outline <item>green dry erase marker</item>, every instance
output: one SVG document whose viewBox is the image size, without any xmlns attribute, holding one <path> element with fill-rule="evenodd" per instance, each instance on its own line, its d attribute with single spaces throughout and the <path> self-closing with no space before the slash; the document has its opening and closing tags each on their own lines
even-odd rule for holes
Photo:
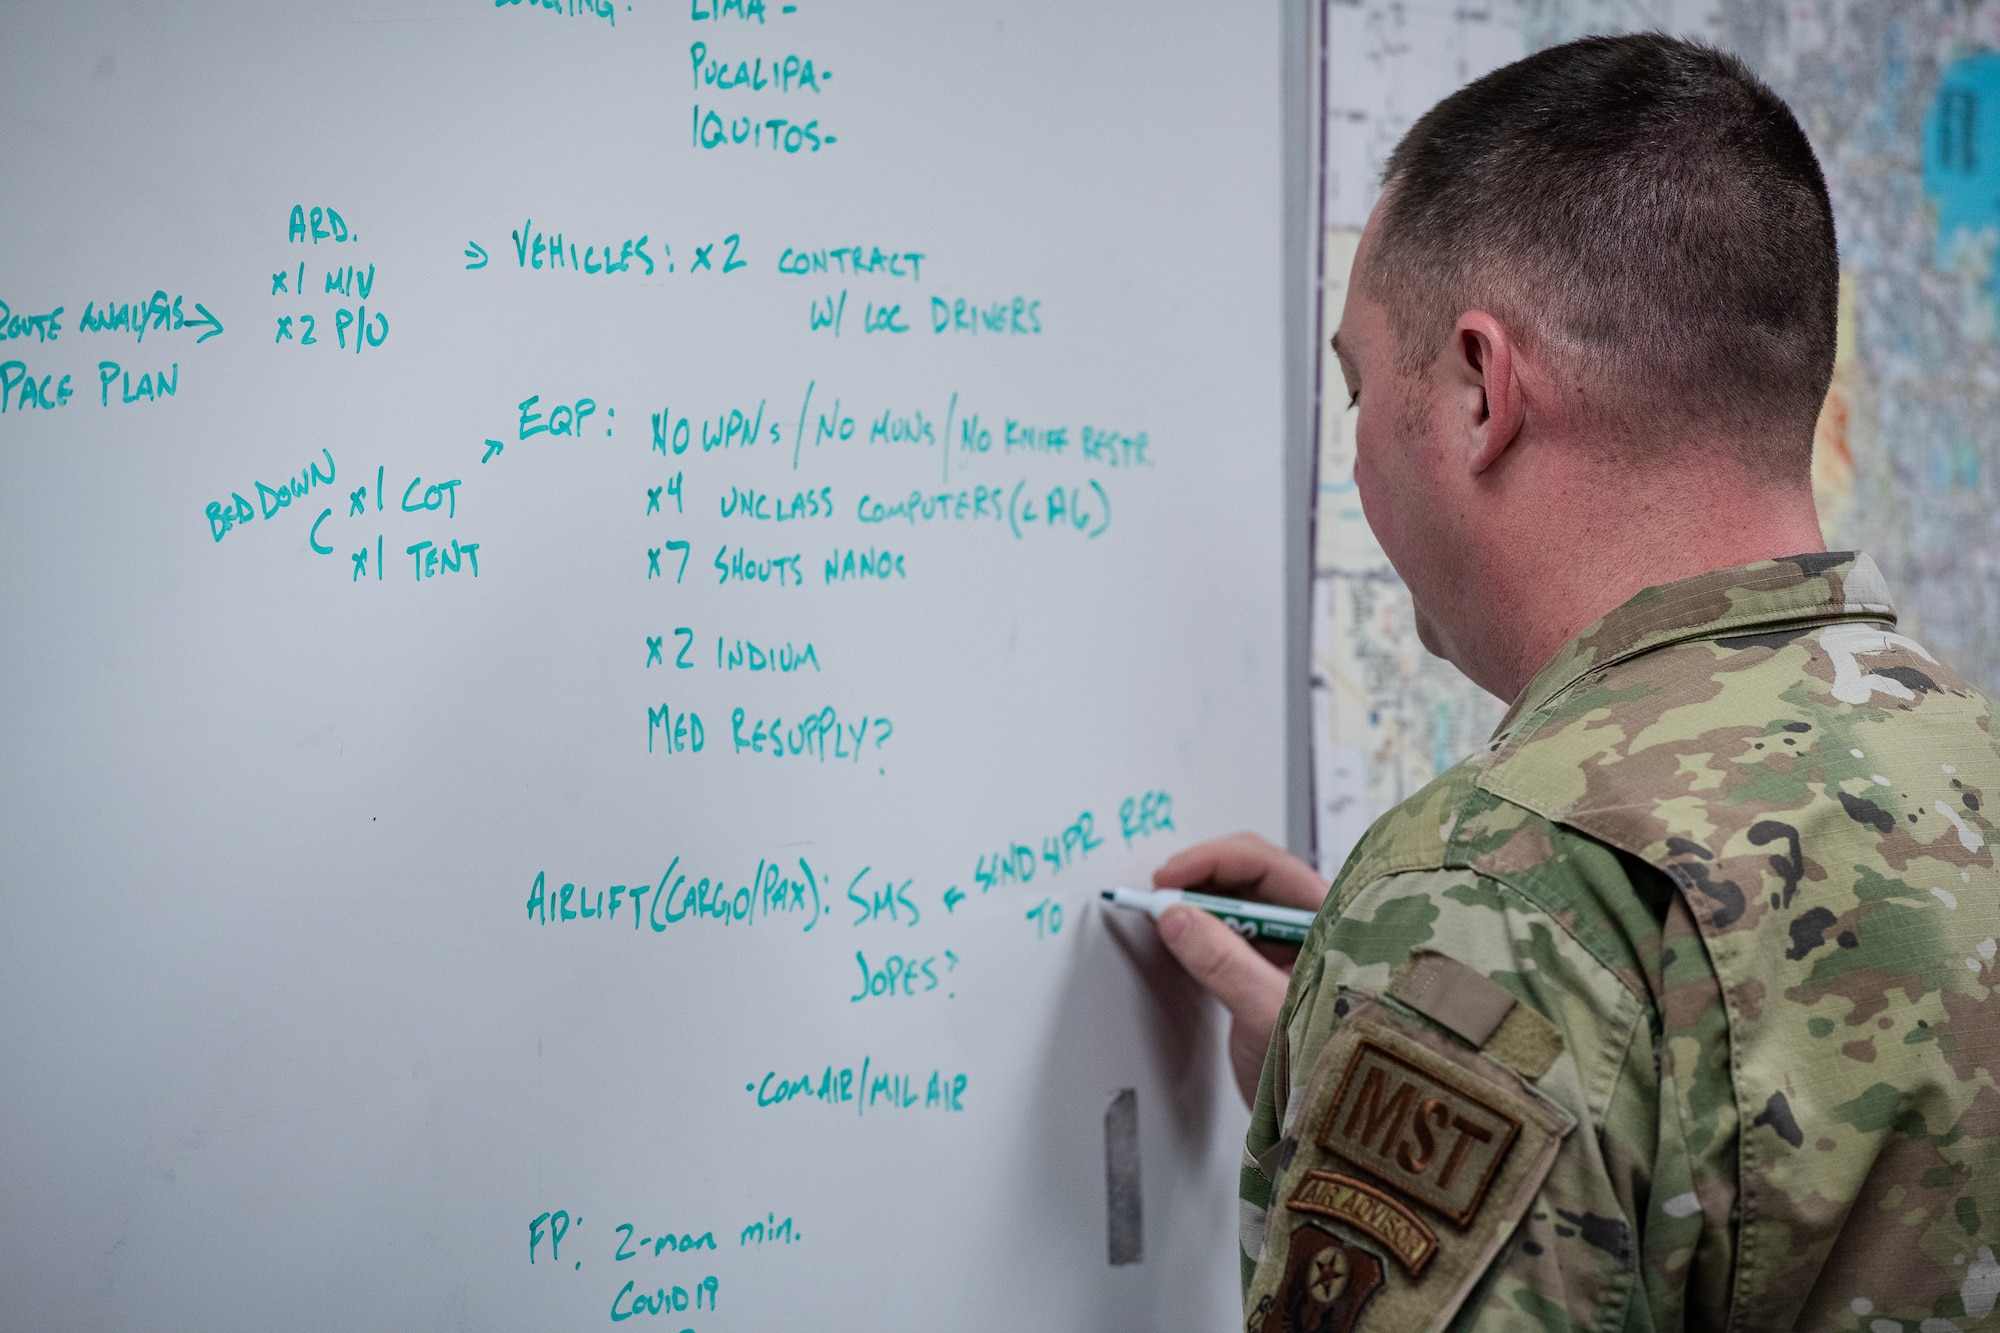
<svg viewBox="0 0 2000 1333">
<path fill-rule="evenodd" d="M 1315 917 L 1313 912 L 1271 905 L 1253 901 L 1171 889 L 1146 891 L 1121 887 L 1103 891 L 1101 897 L 1112 905 L 1142 911 L 1156 920 L 1170 905 L 1183 904 L 1201 909 L 1217 917 L 1247 940 L 1289 944 L 1302 944 Z"/>
</svg>

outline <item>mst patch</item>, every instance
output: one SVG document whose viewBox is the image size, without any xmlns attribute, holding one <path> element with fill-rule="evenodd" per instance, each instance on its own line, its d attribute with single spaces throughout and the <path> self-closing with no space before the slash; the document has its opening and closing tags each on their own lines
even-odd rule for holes
<svg viewBox="0 0 2000 1333">
<path fill-rule="evenodd" d="M 1522 1121 L 1470 1091 L 1441 1071 L 1419 1066 L 1366 1037 L 1358 1042 L 1318 1132 L 1318 1145 L 1371 1172 L 1461 1226 L 1469 1223 L 1520 1131 Z"/>
<path fill-rule="evenodd" d="M 1307 1172 L 1285 1203 L 1293 1211 L 1318 1214 L 1345 1222 L 1382 1243 L 1412 1277 L 1419 1276 L 1440 1245 L 1436 1233 L 1407 1207 L 1386 1192 L 1354 1178 L 1337 1173 L 1315 1170 Z"/>
<path fill-rule="evenodd" d="M 1265 1169 L 1271 1188 L 1244 1305 L 1246 1333 L 1281 1333 L 1298 1327 L 1324 1333 L 1445 1333 L 1474 1298 L 1538 1197 L 1576 1120 L 1516 1070 L 1466 1046 L 1463 1038 L 1372 995 L 1342 988 L 1346 1011 L 1316 1054 L 1281 1143 Z M 1332 1301 L 1328 1279 L 1339 1276 L 1339 1263 L 1371 1289 L 1364 1309 Z M 1327 1252 L 1332 1239 L 1348 1246 L 1338 1257 Z M 1310 1260 L 1323 1255 L 1320 1273 L 1314 1278 Z"/>
<path fill-rule="evenodd" d="M 1283 1277 L 1277 1291 L 1260 1303 L 1262 1322 L 1256 1333 L 1353 1333 L 1363 1308 L 1382 1286 L 1385 1267 L 1380 1259 L 1363 1248 L 1311 1224 L 1301 1226 L 1292 1236 Z"/>
</svg>

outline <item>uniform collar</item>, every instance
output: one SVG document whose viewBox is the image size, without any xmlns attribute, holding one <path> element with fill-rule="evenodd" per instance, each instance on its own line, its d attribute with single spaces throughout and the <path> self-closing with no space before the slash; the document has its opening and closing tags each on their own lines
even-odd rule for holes
<svg viewBox="0 0 2000 1333">
<path fill-rule="evenodd" d="M 1871 557 L 1859 552 L 1825 552 L 1800 555 L 1721 570 L 1645 589 L 1580 632 L 1543 667 L 1517 697 L 1494 733 L 1496 739 L 1510 731 L 1518 719 L 1538 712 L 1582 678 L 1609 665 L 1677 642 L 1800 628 L 1847 619 L 1897 620 L 1886 583 Z"/>
</svg>

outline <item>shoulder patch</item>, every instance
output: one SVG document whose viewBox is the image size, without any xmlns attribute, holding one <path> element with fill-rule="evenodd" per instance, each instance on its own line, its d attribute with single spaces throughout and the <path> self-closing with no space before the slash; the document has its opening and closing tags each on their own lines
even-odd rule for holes
<svg viewBox="0 0 2000 1333">
<path fill-rule="evenodd" d="M 1364 1333 L 1435 1333 L 1449 1326 L 1531 1207 L 1574 1120 L 1515 1071 L 1370 995 L 1342 992 L 1350 1006 L 1318 1054 L 1276 1157 L 1264 1236 L 1245 1294 L 1248 1333 L 1300 1330 Z M 1326 1279 L 1337 1261 L 1362 1278 L 1370 1294 L 1352 1306 L 1335 1305 Z"/>
<path fill-rule="evenodd" d="M 1382 1243 L 1412 1277 L 1419 1275 L 1438 1249 L 1438 1235 L 1411 1210 L 1385 1191 L 1345 1174 L 1315 1170 L 1307 1172 L 1286 1204 L 1289 1208 L 1345 1221 Z"/>
<path fill-rule="evenodd" d="M 1305 1225 L 1294 1232 L 1287 1256 L 1285 1275 L 1257 1333 L 1352 1333 L 1366 1304 L 1382 1286 L 1384 1275 L 1382 1260 L 1366 1250 L 1315 1225 Z"/>
<path fill-rule="evenodd" d="M 1391 1182 L 1460 1226 L 1470 1221 L 1520 1133 L 1522 1120 L 1465 1087 L 1442 1060 L 1411 1059 L 1369 1038 L 1356 1044 L 1341 1082 L 1318 1129 L 1318 1144 Z"/>
<path fill-rule="evenodd" d="M 1563 1051 L 1563 1037 L 1545 1017 L 1523 1004 L 1499 984 L 1454 957 L 1426 948 L 1416 950 L 1392 978 L 1387 995 L 1446 1028 L 1486 1055 L 1527 1078 L 1540 1079 Z"/>
<path fill-rule="evenodd" d="M 1392 979 L 1387 994 L 1457 1034 L 1474 1048 L 1484 1047 L 1515 1006 L 1515 997 L 1499 984 L 1459 960 L 1432 948 L 1416 949 Z"/>
</svg>

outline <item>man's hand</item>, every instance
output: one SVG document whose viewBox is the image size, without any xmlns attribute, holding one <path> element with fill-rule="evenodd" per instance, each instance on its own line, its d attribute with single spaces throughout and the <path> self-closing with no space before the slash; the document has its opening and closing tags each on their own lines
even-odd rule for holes
<svg viewBox="0 0 2000 1333">
<path fill-rule="evenodd" d="M 1191 976 L 1222 1003 L 1232 1016 L 1229 1050 L 1233 1071 L 1246 1104 L 1253 1103 L 1263 1062 L 1285 993 L 1297 949 L 1272 945 L 1253 945 L 1211 914 L 1183 904 L 1166 910 L 1158 921 L 1161 939 Z M 1187 889 L 1317 911 L 1330 887 L 1313 867 L 1254 833 L 1243 832 L 1198 844 L 1172 856 L 1153 874 L 1154 887 Z"/>
</svg>

